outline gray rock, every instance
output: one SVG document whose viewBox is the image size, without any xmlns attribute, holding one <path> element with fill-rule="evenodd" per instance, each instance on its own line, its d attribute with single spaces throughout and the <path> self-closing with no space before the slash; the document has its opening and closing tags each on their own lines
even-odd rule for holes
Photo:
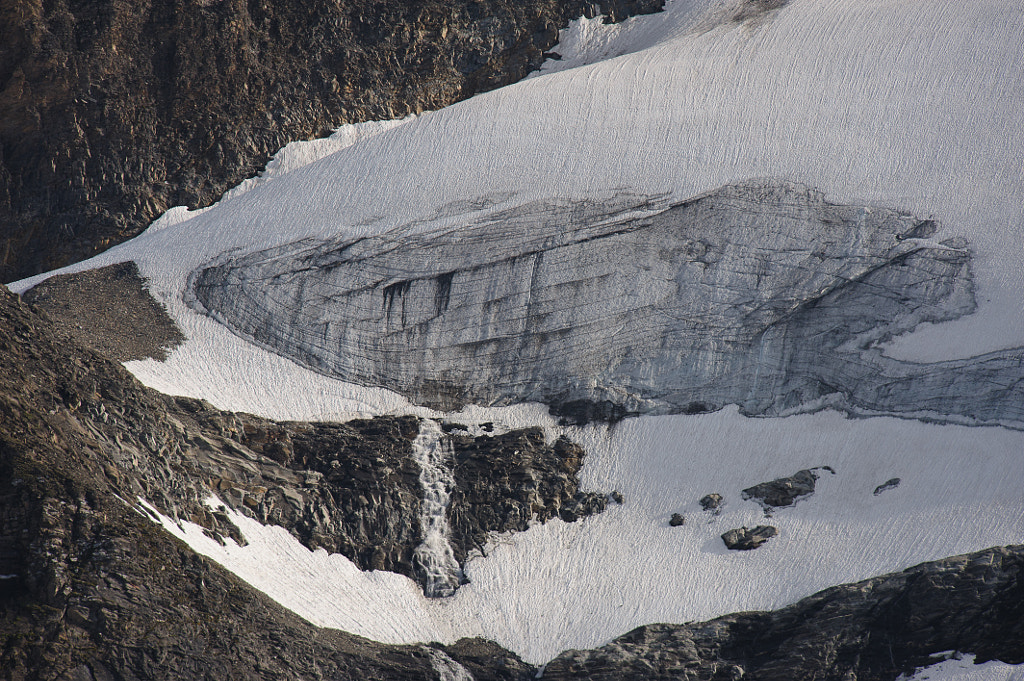
<svg viewBox="0 0 1024 681">
<path fill-rule="evenodd" d="M 779 531 L 774 527 L 760 525 L 752 529 L 745 527 L 730 530 L 721 535 L 723 541 L 729 550 L 739 550 L 743 551 L 757 549 L 769 540 L 777 535 Z"/>
<path fill-rule="evenodd" d="M 901 483 L 901 479 L 897 477 L 888 480 L 875 488 L 874 493 L 873 491 L 874 496 L 878 496 L 884 492 L 888 490 L 896 488 Z"/>
<path fill-rule="evenodd" d="M 713 515 L 719 515 L 724 504 L 722 495 L 717 493 L 712 493 L 707 495 L 706 495 L 699 500 L 702 510 Z"/>
<path fill-rule="evenodd" d="M 1024 424 L 1024 366 L 1019 349 L 933 365 L 897 361 L 883 356 L 876 345 L 921 323 L 954 319 L 975 310 L 969 251 L 928 241 L 937 225 L 890 210 L 828 204 L 820 193 L 799 185 L 770 181 L 728 186 L 642 218 L 622 217 L 624 212 L 657 207 L 630 197 L 600 204 L 539 203 L 522 206 L 446 233 L 408 234 L 402 231 L 355 240 L 303 241 L 245 255 L 228 253 L 192 273 L 186 299 L 243 337 L 324 374 L 400 392 L 419 404 L 450 410 L 471 402 L 491 405 L 540 400 L 569 422 L 618 419 L 636 413 L 697 413 L 736 403 L 745 414 L 773 416 L 832 407 L 854 414 L 885 414 L 933 420 L 1014 425 Z"/>
<path fill-rule="evenodd" d="M 743 500 L 752 499 L 760 503 L 768 516 L 773 509 L 792 505 L 799 499 L 813 494 L 818 476 L 813 469 L 805 469 L 798 472 L 794 475 L 759 484 L 743 490 L 742 494 Z"/>
</svg>

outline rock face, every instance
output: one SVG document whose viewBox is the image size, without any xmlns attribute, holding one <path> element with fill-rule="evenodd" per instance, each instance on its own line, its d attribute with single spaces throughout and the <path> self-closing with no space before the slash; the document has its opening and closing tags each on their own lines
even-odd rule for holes
<svg viewBox="0 0 1024 681">
<path fill-rule="evenodd" d="M 24 294 L 24 300 L 44 310 L 63 332 L 107 358 L 120 362 L 152 358 L 163 361 L 168 352 L 186 339 L 163 308 L 149 293 L 135 263 L 129 261 L 94 270 L 51 277 Z"/>
<path fill-rule="evenodd" d="M 247 255 L 227 254 L 192 273 L 187 299 L 241 336 L 325 374 L 356 383 L 390 388 L 422 404 L 450 410 L 469 402 L 494 405 L 537 400 L 576 419 L 639 413 L 694 413 L 736 402 L 747 415 L 777 415 L 833 407 L 856 413 L 1017 425 L 1024 423 L 1024 363 L 1020 349 L 935 365 L 900 362 L 883 356 L 876 345 L 925 321 L 950 320 L 975 310 L 968 251 L 960 244 L 928 241 L 937 225 L 892 211 L 829 204 L 813 189 L 782 182 L 760 182 L 726 187 L 642 218 L 622 217 L 625 212 L 655 208 L 624 199 L 620 204 L 530 204 L 447 233 L 411 235 L 400 232 L 354 240 L 303 241 Z"/>
<path fill-rule="evenodd" d="M 264 523 L 283 526 L 310 549 L 322 548 L 346 556 L 364 570 L 381 569 L 403 574 L 425 584 L 426 576 L 413 555 L 423 540 L 421 506 L 424 496 L 419 467 L 410 453 L 421 425 L 414 417 L 381 417 L 344 423 L 279 423 L 249 415 L 223 412 L 195 399 L 163 396 L 140 387 L 125 371 L 104 361 L 94 370 L 97 359 L 63 349 L 53 356 L 62 366 L 33 372 L 29 358 L 42 358 L 41 351 L 22 349 L 30 356 L 10 363 L 10 381 L 26 380 L 18 391 L 34 390 L 52 400 L 55 417 L 66 420 L 76 430 L 93 431 L 92 421 L 103 423 L 95 446 L 102 452 L 104 475 L 115 480 L 117 493 L 127 500 L 142 497 L 169 516 L 201 524 L 214 536 L 245 542 L 226 515 L 205 504 L 212 492 L 228 507 Z M 456 456 L 452 466 L 456 485 L 447 512 L 453 533 L 447 539 L 461 568 L 472 549 L 485 545 L 489 532 L 524 531 L 531 521 L 542 522 L 556 516 L 570 521 L 605 509 L 605 496 L 579 492 L 576 476 L 583 462 L 583 450 L 563 439 L 549 445 L 538 429 L 489 436 L 450 436 Z M 10 347 L 18 349 L 27 341 L 10 338 Z M 49 376 L 46 383 L 31 376 Z"/>
<path fill-rule="evenodd" d="M 324 0 L 265 2 L 234 0 L 117 3 L 110 0 L 42 4 L 19 0 L 1 0 L 0 9 L 0 283 L 15 280 L 85 258 L 135 235 L 167 208 L 177 205 L 204 206 L 262 167 L 271 155 L 288 142 L 322 135 L 343 123 L 388 119 L 442 107 L 473 94 L 514 82 L 539 66 L 569 19 L 603 12 L 615 20 L 661 9 L 662 0 L 473 0 L 360 0 L 341 3 Z"/>
<path fill-rule="evenodd" d="M 778 611 L 733 614 L 704 623 L 681 625 L 658 624 L 641 627 L 599 649 L 563 653 L 545 667 L 544 680 L 583 679 L 603 680 L 648 679 L 706 680 L 755 679 L 762 681 L 893 681 L 898 675 L 935 662 L 928 655 L 949 650 L 977 653 L 977 663 L 997 659 L 1016 665 L 1024 662 L 1024 546 L 1014 546 L 928 563 L 894 574 L 828 589 Z"/>
<path fill-rule="evenodd" d="M 488 534 L 527 530 L 531 522 L 544 522 L 556 517 L 566 522 L 573 522 L 605 510 L 608 500 L 607 495 L 580 491 L 577 476 L 583 464 L 585 453 L 580 447 L 563 437 L 548 445 L 540 428 L 530 428 L 493 437 L 453 438 L 455 485 L 448 514 L 452 530 L 452 543 L 456 558 L 462 564 L 473 551 L 483 552 Z"/>
<path fill-rule="evenodd" d="M 205 424 L 234 416 L 210 410 L 199 418 L 167 398 L 141 387 L 123 368 L 65 338 L 45 319 L 0 286 L 0 576 L 0 668 L 9 680 L 272 678 L 437 679 L 439 655 L 423 646 L 386 646 L 337 631 L 317 629 L 179 543 L 125 501 L 139 493 L 167 510 L 188 508 L 195 486 L 187 476 L 231 470 L 253 471 L 266 463 L 271 474 L 304 478 L 307 474 L 269 465 L 275 463 L 231 443 Z M 483 656 L 489 664 L 479 679 L 519 679 L 535 671 L 507 652 L 485 641 L 463 641 L 448 650 L 449 667 L 465 655 L 467 669 L 478 673 Z M 198 519 L 214 531 L 230 532 L 212 512 Z M 264 432 L 277 426 L 265 423 Z"/>
</svg>

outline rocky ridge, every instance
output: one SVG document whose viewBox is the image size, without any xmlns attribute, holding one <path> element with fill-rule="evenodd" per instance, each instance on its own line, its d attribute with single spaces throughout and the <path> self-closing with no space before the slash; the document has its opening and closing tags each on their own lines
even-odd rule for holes
<svg viewBox="0 0 1024 681">
<path fill-rule="evenodd" d="M 641 627 L 597 650 L 564 652 L 545 667 L 543 679 L 639 679 L 791 681 L 801 679 L 824 681 L 892 681 L 899 675 L 933 663 L 932 653 L 953 650 L 976 653 L 978 664 L 994 658 L 1012 664 L 1024 664 L 1024 546 L 1012 546 L 923 564 L 901 572 L 828 589 L 778 611 L 740 613 L 701 623 L 683 625 L 657 624 Z"/>
<path fill-rule="evenodd" d="M 192 455 L 206 447 L 211 461 L 228 456 L 218 435 L 203 431 L 187 411 L 137 384 L 121 367 L 59 335 L 49 321 L 0 288 L 0 576 L 0 664 L 5 678 L 83 681 L 110 679 L 271 678 L 438 679 L 434 654 L 422 646 L 385 646 L 340 632 L 316 629 L 172 538 L 130 502 L 142 493 L 167 510 L 187 507 L 196 487 L 184 475 L 193 470 Z M 487 678 L 521 678 L 526 665 L 487 642 L 463 642 L 463 648 L 491 659 Z M 211 513 L 200 519 L 214 531 L 231 531 Z"/>
<path fill-rule="evenodd" d="M 144 389 L 119 368 L 103 364 L 112 374 L 104 382 L 114 394 L 138 396 L 142 405 L 132 410 L 97 408 L 94 397 L 81 390 L 80 377 L 61 383 L 59 412 L 65 410 L 76 420 L 96 414 L 115 434 L 106 440 L 107 474 L 115 478 L 125 499 L 143 498 L 170 517 L 198 523 L 215 536 L 245 543 L 235 527 L 207 501 L 214 495 L 222 505 L 264 523 L 285 527 L 309 549 L 321 548 L 344 555 L 365 570 L 378 569 L 396 572 L 424 582 L 425 577 L 413 554 L 423 539 L 420 514 L 423 495 L 418 464 L 411 457 L 412 442 L 422 426 L 415 417 L 381 417 L 337 423 L 276 422 L 246 414 L 220 411 L 205 402 L 183 397 L 169 397 Z M 605 495 L 580 491 L 576 477 L 586 453 L 563 437 L 549 444 L 539 428 L 474 436 L 457 424 L 447 424 L 444 439 L 451 444 L 454 487 L 446 513 L 453 533 L 448 539 L 460 568 L 474 550 L 482 553 L 489 533 L 526 530 L 531 522 L 544 522 L 556 516 L 570 522 L 605 509 Z M 61 335 L 90 346 L 111 360 L 134 358 L 145 348 L 151 357 L 182 337 L 163 309 L 150 295 L 132 262 L 53 278 L 26 292 L 24 300 L 36 302 Z M 147 337 L 141 342 L 137 334 L 116 333 L 119 326 L 143 329 Z"/>
<path fill-rule="evenodd" d="M 363 0 L 341 3 L 328 1 L 180 0 L 124 4 L 106 0 L 35 3 L 24 0 L 0 1 L 0 255 L 0 281 L 11 281 L 84 259 L 135 235 L 171 206 L 203 207 L 265 165 L 269 157 L 288 142 L 322 136 L 344 123 L 391 119 L 444 106 L 478 93 L 513 82 L 539 67 L 571 18 L 604 14 L 615 22 L 633 14 L 659 11 L 664 0 L 458 0 Z"/>
</svg>

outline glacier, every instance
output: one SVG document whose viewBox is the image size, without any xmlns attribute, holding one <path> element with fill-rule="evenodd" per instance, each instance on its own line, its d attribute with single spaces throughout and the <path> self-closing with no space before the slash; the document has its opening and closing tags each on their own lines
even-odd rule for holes
<svg viewBox="0 0 1024 681">
<path fill-rule="evenodd" d="M 928 242 L 938 227 L 931 221 L 876 208 L 832 205 L 807 187 L 764 180 L 733 185 L 641 217 L 621 218 L 622 213 L 642 213 L 652 205 L 543 202 L 493 214 L 479 224 L 440 233 L 405 234 L 401 229 L 355 240 L 303 241 L 241 256 L 232 253 L 194 271 L 185 298 L 246 339 L 317 371 L 352 383 L 389 388 L 420 404 L 451 412 L 469 403 L 490 405 L 540 401 L 560 412 L 597 402 L 604 414 L 695 413 L 737 403 L 748 415 L 776 415 L 825 406 L 872 414 L 915 414 L 974 423 L 1022 423 L 1024 407 L 1024 350 L 1016 348 L 958 362 L 923 364 L 889 360 L 871 348 L 922 323 L 953 320 L 976 310 L 968 249 L 961 241 Z"/>
</svg>

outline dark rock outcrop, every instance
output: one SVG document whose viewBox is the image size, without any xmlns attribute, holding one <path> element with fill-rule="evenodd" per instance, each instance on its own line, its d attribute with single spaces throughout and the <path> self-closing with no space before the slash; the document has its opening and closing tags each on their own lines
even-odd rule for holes
<svg viewBox="0 0 1024 681">
<path fill-rule="evenodd" d="M 712 515 L 719 515 L 724 504 L 723 497 L 720 493 L 711 493 L 706 495 L 699 500 L 702 510 Z"/>
<path fill-rule="evenodd" d="M 663 0 L 456 0 L 361 0 L 341 3 L 322 0 L 271 2 L 229 0 L 116 3 L 111 0 L 35 3 L 24 0 L 1 0 L 0 5 L 0 247 L 0 282 L 7 282 L 83 259 L 136 234 L 163 211 L 175 205 L 204 206 L 263 166 L 271 154 L 291 141 L 321 136 L 343 123 L 388 119 L 439 108 L 477 93 L 516 81 L 539 66 L 570 19 L 602 12 L 614 20 L 661 9 Z"/>
<path fill-rule="evenodd" d="M 766 515 L 770 515 L 774 509 L 794 505 L 799 499 L 813 494 L 818 476 L 815 470 L 826 470 L 834 474 L 833 470 L 828 466 L 818 468 L 801 470 L 791 476 L 780 478 L 753 486 L 742 491 L 742 498 L 746 500 L 752 499 L 758 502 L 764 510 Z"/>
<path fill-rule="evenodd" d="M 897 477 L 896 478 L 892 478 L 877 486 L 873 492 L 873 496 L 878 496 L 884 492 L 899 486 L 901 479 Z"/>
<path fill-rule="evenodd" d="M 596 650 L 564 652 L 545 667 L 544 680 L 588 679 L 593 681 L 671 679 L 682 681 L 752 679 L 761 681 L 893 681 L 900 674 L 934 663 L 933 653 L 952 650 L 975 654 L 977 663 L 997 659 L 1012 664 L 1024 664 L 1024 546 L 1013 546 L 927 563 L 900 572 L 826 590 L 777 611 L 738 613 L 707 622 L 682 625 L 656 624 L 641 627 Z"/>
<path fill-rule="evenodd" d="M 425 234 L 394 232 L 360 239 L 304 240 L 248 254 L 225 253 L 193 272 L 185 296 L 195 310 L 209 314 L 242 337 L 325 375 L 397 391 L 415 402 L 447 410 L 469 403 L 505 404 L 536 400 L 574 424 L 593 419 L 615 420 L 636 413 L 698 413 L 737 403 L 744 414 L 772 416 L 834 408 L 857 414 L 1024 427 L 1024 369 L 1020 348 L 935 364 L 896 361 L 883 355 L 877 345 L 920 324 L 953 319 L 975 311 L 969 251 L 959 242 L 935 244 L 936 223 L 894 211 L 828 203 L 820 192 L 794 183 L 765 180 L 727 186 L 667 208 L 629 196 L 601 203 L 540 202 L 512 208 L 448 231 Z"/>
<path fill-rule="evenodd" d="M 757 549 L 779 533 L 775 527 L 759 525 L 752 529 L 745 527 L 729 530 L 720 536 L 728 549 L 744 551 Z"/>
<path fill-rule="evenodd" d="M 249 415 L 224 413 L 192 399 L 175 398 L 176 405 L 192 414 L 206 434 L 215 433 L 228 453 L 213 454 L 210 448 L 196 452 L 199 463 L 192 475 L 198 489 L 211 488 L 232 508 L 264 523 L 285 527 L 310 549 L 320 548 L 347 556 L 363 569 L 385 569 L 422 581 L 413 554 L 424 538 L 419 516 L 423 496 L 419 468 L 409 453 L 419 429 L 419 420 L 412 417 L 382 417 L 338 423 L 272 422 Z M 493 436 L 448 435 L 454 452 L 453 473 L 455 483 L 447 513 L 451 530 L 450 543 L 461 568 L 473 550 L 483 553 L 490 532 L 525 531 L 531 522 L 544 522 L 556 516 L 568 522 L 602 511 L 608 502 L 604 495 L 579 491 L 577 477 L 585 452 L 564 438 L 548 445 L 540 429 L 526 429 Z M 204 517 L 196 495 L 188 503 L 174 502 L 170 513 L 176 517 Z M 268 457 L 255 467 L 247 462 L 257 457 Z"/>
<path fill-rule="evenodd" d="M 669 521 L 669 525 L 672 527 L 677 527 L 681 526 L 685 524 L 685 517 L 678 513 L 673 513 Z"/>
<path fill-rule="evenodd" d="M 488 534 L 527 530 L 531 522 L 544 522 L 555 517 L 570 523 L 605 510 L 608 499 L 607 495 L 580 491 L 577 477 L 585 455 L 582 448 L 563 437 L 548 446 L 541 429 L 525 429 L 493 437 L 453 438 L 455 488 L 452 492 L 448 515 L 452 532 L 451 545 L 460 564 L 475 550 L 483 553 Z"/>
<path fill-rule="evenodd" d="M 123 499 L 143 498 L 170 517 L 198 523 L 223 542 L 225 536 L 244 544 L 244 539 L 225 514 L 206 505 L 212 492 L 229 508 L 267 524 L 283 526 L 310 549 L 321 548 L 344 555 L 363 569 L 384 569 L 422 581 L 413 553 L 423 539 L 420 512 L 423 495 L 418 464 L 411 457 L 412 442 L 419 430 L 419 420 L 412 417 L 382 417 L 338 423 L 275 422 L 250 415 L 220 411 L 196 399 L 163 396 L 140 386 L 119 367 L 62 346 L 53 356 L 52 376 L 31 369 L 30 358 L 11 359 L 11 377 L 32 376 L 22 390 L 32 387 L 53 403 L 54 418 L 66 419 L 75 429 L 93 433 L 104 462 L 104 474 L 114 479 Z M 488 533 L 526 530 L 530 521 L 543 522 L 555 516 L 570 521 L 605 509 L 605 496 L 580 492 L 576 478 L 585 452 L 565 439 L 547 445 L 540 430 L 533 429 L 494 436 L 451 436 L 456 454 L 454 500 L 448 509 L 452 546 L 461 567 L 471 549 L 485 545 Z M 63 281 L 54 287 L 55 295 L 69 287 Z M 92 424 L 96 419 L 104 425 L 98 431 Z M 62 335 L 68 324 L 53 329 Z M 20 341 L 9 339 L 16 351 Z M 42 361 L 42 349 L 33 352 Z"/>
<path fill-rule="evenodd" d="M 243 456 L 187 409 L 137 384 L 122 368 L 63 336 L 45 319 L 0 286 L 0 576 L 0 665 L 4 678 L 16 680 L 273 678 L 278 679 L 437 679 L 435 657 L 423 646 L 387 646 L 337 631 L 315 628 L 168 535 L 130 503 L 138 493 L 168 512 L 188 508 L 195 485 L 186 476 L 202 474 L 203 463 L 228 469 L 258 466 L 262 462 L 252 453 Z M 520 679 L 534 671 L 515 656 L 485 641 L 462 641 L 447 652 L 457 662 L 463 650 L 476 671 L 484 653 L 492 664 L 477 679 Z M 229 532 L 213 514 L 196 506 L 207 517 L 194 519 L 217 531 Z M 299 476 L 297 472 L 281 468 L 279 474 Z"/>
</svg>

